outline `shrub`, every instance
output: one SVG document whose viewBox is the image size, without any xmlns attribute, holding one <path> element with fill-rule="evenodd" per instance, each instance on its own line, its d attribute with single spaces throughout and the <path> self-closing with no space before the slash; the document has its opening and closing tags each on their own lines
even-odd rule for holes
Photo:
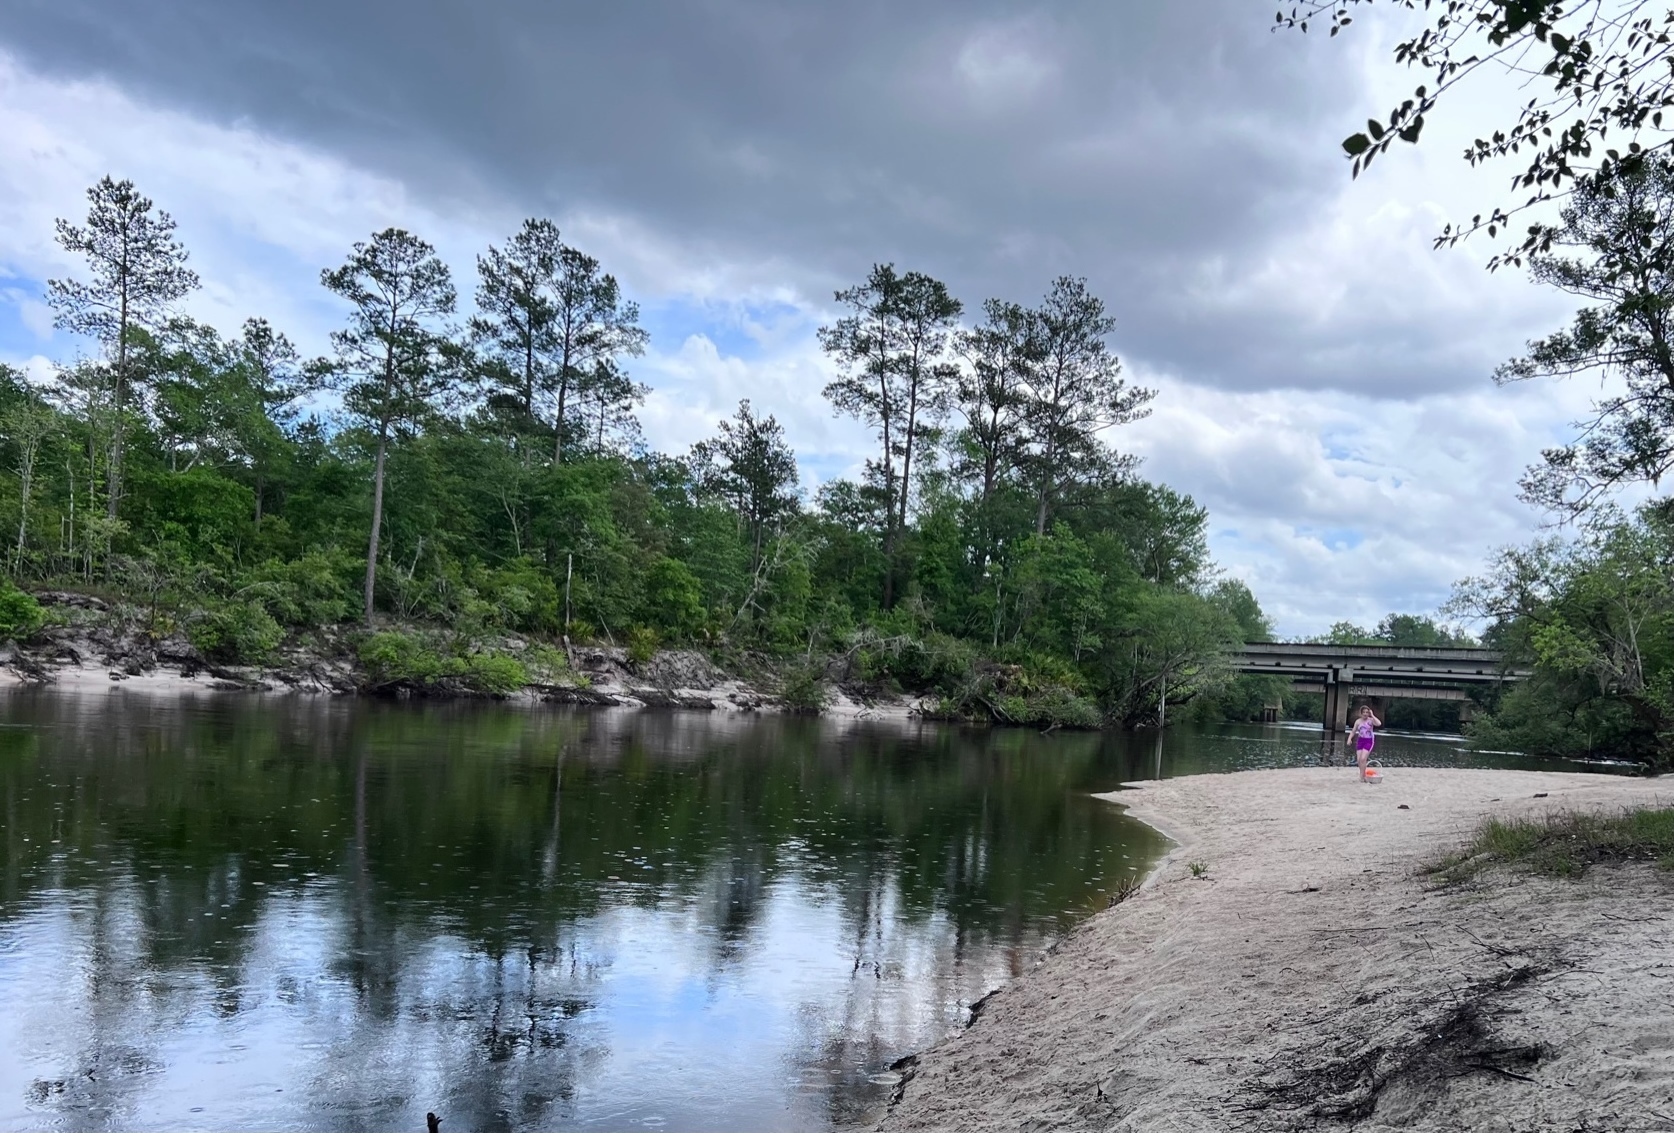
<svg viewBox="0 0 1674 1133">
<path fill-rule="evenodd" d="M 370 635 L 359 646 L 358 655 L 369 676 L 369 683 L 374 689 L 404 686 L 422 691 L 459 691 L 505 697 L 529 683 L 529 671 L 521 661 L 505 653 L 486 651 L 463 654 L 448 653 L 419 634 L 385 631 Z"/>
<path fill-rule="evenodd" d="M 656 653 L 660 645 L 660 637 L 654 629 L 642 626 L 630 628 L 627 635 L 627 651 L 630 659 L 636 664 L 649 661 Z"/>
<path fill-rule="evenodd" d="M 350 572 L 358 568 L 359 560 L 349 560 L 340 552 L 334 555 L 319 551 L 312 551 L 291 562 L 272 560 L 262 564 L 249 574 L 243 594 L 261 603 L 282 624 L 298 627 L 314 627 L 341 622 L 352 616 L 356 607 Z"/>
<path fill-rule="evenodd" d="M 543 683 L 552 684 L 574 684 L 578 677 L 571 668 L 566 654 L 562 650 L 538 643 L 530 645 L 521 658 L 530 677 Z"/>
<path fill-rule="evenodd" d="M 548 573 L 526 558 L 520 558 L 497 569 L 479 571 L 473 581 L 480 594 L 492 604 L 491 623 L 511 629 L 528 632 L 551 632 L 560 628 L 562 621 L 562 596 L 557 584 Z"/>
<path fill-rule="evenodd" d="M 889 644 L 865 650 L 862 656 L 862 673 L 872 679 L 884 679 L 910 691 L 938 690 L 948 692 L 955 690 L 971 678 L 976 661 L 976 650 L 968 643 L 934 632 L 922 638 L 906 636 L 886 640 Z"/>
<path fill-rule="evenodd" d="M 393 631 L 383 631 L 371 635 L 360 643 L 358 657 L 376 686 L 409 683 L 424 686 L 432 683 L 444 676 L 445 658 L 416 635 Z"/>
<path fill-rule="evenodd" d="M 495 652 L 472 653 L 461 659 L 455 674 L 466 687 L 473 691 L 495 696 L 506 696 L 516 692 L 528 683 L 528 672 L 520 661 L 507 654 Z"/>
<path fill-rule="evenodd" d="M 239 664 L 260 664 L 269 661 L 284 637 L 284 630 L 258 601 L 228 602 L 208 610 L 189 627 L 188 636 L 194 647 L 209 660 Z"/>
<path fill-rule="evenodd" d="M 830 691 L 823 678 L 821 667 L 815 664 L 795 664 L 786 669 L 781 677 L 780 698 L 786 707 L 797 713 L 816 715 L 823 711 L 829 701 Z"/>
<path fill-rule="evenodd" d="M 40 628 L 44 620 L 40 606 L 33 596 L 19 590 L 8 581 L 0 579 L 0 641 L 11 639 L 22 641 L 27 639 Z"/>
</svg>

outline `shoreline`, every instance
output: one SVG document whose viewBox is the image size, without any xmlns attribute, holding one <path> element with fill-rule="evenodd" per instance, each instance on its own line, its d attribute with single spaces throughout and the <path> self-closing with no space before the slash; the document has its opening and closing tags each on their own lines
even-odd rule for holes
<svg viewBox="0 0 1674 1133">
<path fill-rule="evenodd" d="M 992 994 L 969 1028 L 916 1056 L 880 1131 L 997 1128 L 1150 1130 L 1459 1129 L 1674 1128 L 1674 1031 L 1666 1022 L 1674 986 L 1674 876 L 1650 866 L 1596 866 L 1580 879 L 1552 879 L 1493 869 L 1474 881 L 1443 887 L 1418 874 L 1419 867 L 1462 843 L 1484 817 L 1674 803 L 1674 782 L 1579 773 L 1464 769 L 1393 769 L 1384 784 L 1362 785 L 1348 768 L 1305 768 L 1215 774 L 1136 783 L 1102 795 L 1175 843 L 1132 898 L 1077 925 L 1034 969 Z"/>
<path fill-rule="evenodd" d="M 672 709 L 750 713 L 799 714 L 776 695 L 715 667 L 692 651 L 661 651 L 648 662 L 633 667 L 622 650 L 591 647 L 575 650 L 586 662 L 576 670 L 583 680 L 573 684 L 531 684 L 502 696 L 451 690 L 373 690 L 364 686 L 355 667 L 340 659 L 302 658 L 291 666 L 267 668 L 153 661 L 147 665 L 125 665 L 119 658 L 96 664 L 84 656 L 74 660 L 37 657 L 15 647 L 0 653 L 0 689 L 48 689 L 85 695 L 123 690 L 161 696 L 235 693 L 379 699 L 464 700 L 529 706 L 551 704 L 630 709 Z M 840 720 L 927 720 L 922 699 L 908 696 L 864 702 L 833 686 L 819 717 Z"/>
</svg>

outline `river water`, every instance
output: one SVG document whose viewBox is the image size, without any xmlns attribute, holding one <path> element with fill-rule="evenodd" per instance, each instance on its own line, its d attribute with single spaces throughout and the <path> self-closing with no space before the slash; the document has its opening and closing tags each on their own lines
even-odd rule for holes
<svg viewBox="0 0 1674 1133">
<path fill-rule="evenodd" d="M 1161 836 L 1088 793 L 1147 776 L 1318 762 L 1318 732 L 1306 727 L 1236 727 L 1135 736 L 705 714 L 217 696 L 156 699 L 120 691 L 95 695 L 0 691 L 0 1127 L 83 1129 L 423 1129 L 426 1110 L 442 1114 L 444 1133 L 499 1129 L 803 1130 L 852 1126 L 887 1101 L 894 1061 L 964 1025 L 972 1002 L 1034 962 L 1044 948 L 1167 849 Z M 1462 753 L 1457 737 L 1386 737 L 1378 751 L 1388 764 L 1554 766 L 1516 757 Z"/>
</svg>

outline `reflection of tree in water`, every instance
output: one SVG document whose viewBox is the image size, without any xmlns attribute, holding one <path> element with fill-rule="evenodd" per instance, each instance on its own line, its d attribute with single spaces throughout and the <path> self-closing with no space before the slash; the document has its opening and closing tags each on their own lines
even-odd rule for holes
<svg viewBox="0 0 1674 1133">
<path fill-rule="evenodd" d="M 33 1108 L 73 1117 L 75 1125 L 91 1128 L 119 1128 L 131 1122 L 136 1103 L 161 1066 L 148 1033 L 135 1033 L 131 1023 L 154 993 L 147 970 L 133 948 L 134 895 L 130 887 L 119 885 L 93 895 L 74 915 L 71 931 L 81 938 L 77 942 L 79 985 L 58 988 L 60 996 L 80 1000 L 84 1009 L 56 1020 L 61 1061 L 57 1074 L 35 1078 L 27 1087 L 26 1098 Z"/>
<path fill-rule="evenodd" d="M 768 871 L 764 853 L 756 847 L 716 861 L 705 875 L 703 891 L 695 899 L 701 923 L 711 931 L 715 966 L 725 966 L 736 962 L 745 951 L 751 932 L 759 918 L 767 891 Z"/>
<path fill-rule="evenodd" d="M 445 1104 L 452 1129 L 553 1123 L 572 1111 L 577 1091 L 609 1054 L 597 1009 L 613 943 L 595 927 L 603 914 L 626 907 L 657 917 L 682 908 L 708 942 L 683 960 L 717 973 L 747 964 L 766 911 L 784 894 L 838 910 L 851 977 L 840 991 L 806 1004 L 799 1048 L 855 1098 L 868 1093 L 864 1075 L 949 1024 L 1071 910 L 1095 907 L 1121 847 L 1110 811 L 1083 798 L 1084 782 L 1110 773 L 1099 737 L 1037 737 L 1032 733 L 854 726 L 732 715 L 535 711 L 475 706 L 354 704 L 322 700 L 147 702 L 133 710 L 92 710 L 70 697 L 13 700 L 9 716 L 39 725 L 35 759 L 0 763 L 7 817 L 0 919 L 10 919 L 47 885 L 111 899 L 117 877 L 130 879 L 132 964 L 156 972 L 193 973 L 139 1003 L 107 995 L 134 1034 L 202 1006 L 220 1014 L 280 1010 L 290 1033 L 318 1034 L 328 1053 L 307 1064 L 309 1125 L 406 1124 Z M 274 957 L 275 941 L 314 936 L 310 963 Z M 69 852 L 55 859 L 41 849 L 55 835 Z M 103 958 L 93 966 L 112 979 L 123 963 Z M 88 1097 L 59 1109 L 89 1117 Z M 1135 868 L 1155 842 L 1139 838 Z"/>
<path fill-rule="evenodd" d="M 376 1018 L 358 1017 L 337 1038 L 329 1061 L 310 1082 L 308 1126 L 315 1127 L 386 1127 L 409 1123 L 427 1108 L 440 1110 L 460 1129 L 546 1128 L 571 1116 L 578 1083 L 608 1055 L 608 1047 L 588 1016 L 598 1003 L 599 965 L 573 945 L 529 949 L 521 953 L 490 954 L 444 936 L 421 940 L 398 931 L 386 943 L 397 973 L 391 1012 Z M 446 979 L 435 979 L 438 968 L 447 971 Z"/>
</svg>

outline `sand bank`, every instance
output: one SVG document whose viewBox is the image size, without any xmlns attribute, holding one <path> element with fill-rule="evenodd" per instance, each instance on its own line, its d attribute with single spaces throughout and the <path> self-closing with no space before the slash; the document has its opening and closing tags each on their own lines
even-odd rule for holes
<svg viewBox="0 0 1674 1133">
<path fill-rule="evenodd" d="M 1202 776 L 1144 783 L 1110 797 L 1179 843 L 1144 891 L 1081 926 L 1032 972 L 992 997 L 970 1029 L 920 1056 L 882 1130 L 1134 1130 L 1206 1133 L 1223 1130 L 1674 1130 L 1674 877 L 1650 867 L 1596 867 L 1578 882 L 1495 871 L 1462 886 L 1440 887 L 1416 870 L 1463 841 L 1484 815 L 1674 803 L 1674 782 L 1517 771 L 1394 769 L 1380 786 L 1360 785 L 1351 770 L 1318 768 Z M 1192 862 L 1208 866 L 1204 880 L 1192 877 Z"/>
</svg>

